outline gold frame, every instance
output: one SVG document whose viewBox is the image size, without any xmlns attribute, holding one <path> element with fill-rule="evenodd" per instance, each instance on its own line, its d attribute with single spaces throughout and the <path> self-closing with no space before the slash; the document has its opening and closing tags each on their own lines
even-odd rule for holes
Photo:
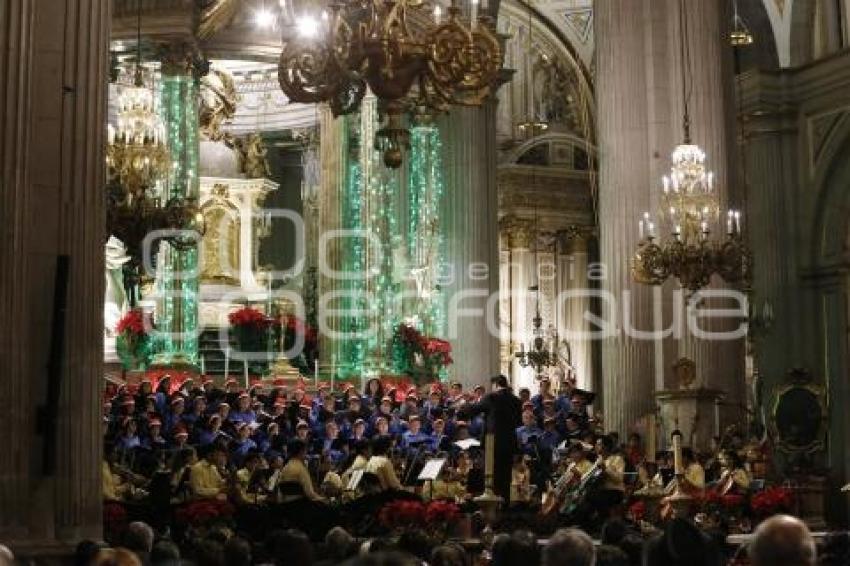
<svg viewBox="0 0 850 566">
<path fill-rule="evenodd" d="M 824 449 L 826 445 L 826 436 L 828 428 L 828 404 L 825 387 L 812 383 L 811 377 L 806 370 L 795 369 L 788 372 L 788 382 L 774 389 L 768 429 L 777 449 L 788 454 L 808 454 Z M 807 391 L 813 395 L 820 408 L 821 412 L 817 430 L 813 440 L 807 444 L 801 445 L 792 444 L 783 438 L 777 423 L 777 415 L 783 397 L 793 390 L 802 390 Z"/>
</svg>

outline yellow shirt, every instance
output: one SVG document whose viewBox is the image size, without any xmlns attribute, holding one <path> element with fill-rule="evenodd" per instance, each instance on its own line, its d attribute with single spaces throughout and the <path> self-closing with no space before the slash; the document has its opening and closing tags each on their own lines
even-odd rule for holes
<svg viewBox="0 0 850 566">
<path fill-rule="evenodd" d="M 193 494 L 197 498 L 214 498 L 223 492 L 224 487 L 224 481 L 219 473 L 218 468 L 206 460 L 202 460 L 192 466 L 190 476 L 190 483 Z"/>
<path fill-rule="evenodd" d="M 601 489 L 610 490 L 625 491 L 624 479 L 625 467 L 625 460 L 620 454 L 612 454 L 604 459 L 605 472 L 601 487 Z"/>
<path fill-rule="evenodd" d="M 372 456 L 369 460 L 366 466 L 365 471 L 373 474 L 378 477 L 382 490 L 392 489 L 397 490 L 402 490 L 403 488 L 395 473 L 392 463 L 384 456 Z"/>
<path fill-rule="evenodd" d="M 300 484 L 305 495 L 309 499 L 315 501 L 319 501 L 323 500 L 322 496 L 314 491 L 311 477 L 305 464 L 300 459 L 292 458 L 287 463 L 280 471 L 278 481 L 281 483 L 288 482 Z M 290 502 L 299 499 L 297 496 L 284 496 L 281 502 Z"/>
<path fill-rule="evenodd" d="M 102 464 L 102 484 L 103 498 L 107 500 L 116 501 L 120 499 L 118 494 L 121 487 L 120 482 L 114 475 L 109 464 L 105 460 Z"/>
</svg>

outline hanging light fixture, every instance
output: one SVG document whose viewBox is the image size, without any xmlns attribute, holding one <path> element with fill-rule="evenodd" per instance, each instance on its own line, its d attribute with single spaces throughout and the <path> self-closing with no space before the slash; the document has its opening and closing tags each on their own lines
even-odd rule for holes
<svg viewBox="0 0 850 566">
<path fill-rule="evenodd" d="M 409 146 L 409 132 L 404 117 L 416 107 L 426 107 L 436 111 L 445 111 L 451 104 L 480 105 L 496 87 L 503 56 L 500 40 L 495 31 L 495 22 L 485 14 L 479 15 L 479 1 L 486 13 L 488 0 L 471 0 L 468 19 L 463 16 L 458 0 L 452 0 L 444 19 L 442 5 L 421 0 L 365 0 L 358 2 L 318 2 L 306 0 L 295 5 L 287 1 L 281 6 L 284 33 L 283 46 L 279 62 L 278 79 L 282 90 L 291 101 L 303 103 L 328 102 L 335 116 L 357 111 L 368 87 L 377 98 L 384 124 L 376 133 L 375 146 L 381 151 L 386 165 L 395 169 L 402 164 L 404 150 Z M 433 6 L 432 16 L 426 6 Z"/>
<path fill-rule="evenodd" d="M 153 92 L 144 85 L 141 63 L 141 1 L 137 4 L 137 49 L 133 85 L 120 87 L 116 125 L 107 124 L 107 164 L 112 174 L 129 193 L 132 198 L 138 199 L 143 197 L 146 190 L 168 175 L 171 161 L 169 152 L 165 142 L 165 130 L 161 119 L 156 112 Z"/>
<path fill-rule="evenodd" d="M 738 0 L 733 0 L 733 15 L 732 28 L 730 32 L 730 42 L 733 47 L 741 47 L 751 45 L 754 41 L 754 37 L 746 24 L 739 14 L 738 9 Z"/>
<path fill-rule="evenodd" d="M 517 125 L 518 133 L 520 138 L 527 140 L 547 132 L 549 126 L 547 122 L 537 119 L 535 108 L 535 86 L 533 50 L 533 28 L 532 7 L 530 1 L 528 4 L 528 28 L 526 52 L 530 62 L 529 67 L 529 73 L 527 77 L 528 87 L 528 100 L 525 120 Z"/>
<path fill-rule="evenodd" d="M 632 260 L 632 275 L 637 282 L 658 286 L 671 277 L 676 277 L 683 288 L 695 291 L 707 285 L 715 272 L 729 284 L 743 286 L 748 285 L 751 259 L 750 252 L 742 240 L 740 210 L 728 209 L 725 214 L 726 239 L 716 237 L 722 224 L 719 201 L 712 172 L 706 169 L 706 153 L 691 141 L 689 108 L 690 88 L 688 32 L 683 0 L 680 0 L 681 58 L 684 109 L 683 124 L 684 142 L 673 150 L 671 172 L 662 178 L 661 215 L 669 229 L 668 237 L 660 238 L 655 217 L 646 211 L 639 221 L 640 244 Z"/>
<path fill-rule="evenodd" d="M 535 315 L 532 320 L 532 339 L 527 350 L 521 342 L 520 351 L 514 354 L 522 368 L 532 367 L 537 378 L 541 377 L 544 369 L 558 364 L 558 356 L 556 352 L 549 349 L 549 344 L 558 344 L 557 332 L 551 327 L 548 331 L 543 329 L 543 319 L 540 312 L 539 256 L 539 241 L 535 232 L 534 269 L 536 283 L 528 289 L 535 293 Z M 535 207 L 534 225 L 538 226 L 537 211 Z M 536 184 L 532 178 L 532 185 Z"/>
<path fill-rule="evenodd" d="M 145 86 L 142 68 L 141 25 L 141 2 L 137 2 L 137 37 L 136 58 L 132 86 L 121 86 L 118 98 L 116 123 L 107 125 L 106 161 L 108 168 L 106 191 L 107 203 L 107 232 L 124 243 L 131 259 L 124 267 L 125 284 L 131 297 L 138 297 L 137 288 L 142 278 L 142 244 L 152 231 L 163 230 L 170 232 L 164 239 L 177 250 L 193 248 L 205 231 L 204 220 L 196 199 L 176 196 L 163 203 L 160 197 L 162 184 L 167 182 L 172 171 L 171 155 L 166 140 L 166 132 L 161 117 L 157 114 L 154 93 Z"/>
</svg>

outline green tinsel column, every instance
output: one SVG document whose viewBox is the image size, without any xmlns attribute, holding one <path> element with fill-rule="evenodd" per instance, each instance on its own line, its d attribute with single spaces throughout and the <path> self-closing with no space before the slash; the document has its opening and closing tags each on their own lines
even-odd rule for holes
<svg viewBox="0 0 850 566">
<path fill-rule="evenodd" d="M 157 326 L 163 337 L 162 349 L 156 359 L 156 363 L 169 365 L 196 364 L 198 353 L 198 301 L 199 297 L 198 274 L 198 243 L 187 236 L 178 245 L 162 242 L 158 259 L 158 273 L 157 290 L 159 297 L 157 316 Z M 164 194 L 164 203 L 180 200 L 197 203 L 199 195 L 198 163 L 199 159 L 198 116 L 198 88 L 188 64 L 163 63 L 160 108 L 172 161 L 172 173 Z"/>
<path fill-rule="evenodd" d="M 414 322 L 426 335 L 442 337 L 446 334 L 445 299 L 440 286 L 440 277 L 445 275 L 445 241 L 440 225 L 440 211 L 444 190 L 441 135 L 431 116 L 419 115 L 411 132 L 411 145 L 409 159 L 407 185 L 407 207 L 406 252 L 416 281 L 418 297 L 406 299 L 403 306 L 404 318 Z"/>
</svg>

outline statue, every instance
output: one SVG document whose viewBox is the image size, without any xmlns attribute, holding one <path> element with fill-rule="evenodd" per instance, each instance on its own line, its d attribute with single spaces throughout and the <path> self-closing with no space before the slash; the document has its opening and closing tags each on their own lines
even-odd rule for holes
<svg viewBox="0 0 850 566">
<path fill-rule="evenodd" d="M 240 167 L 241 171 L 246 177 L 251 179 L 258 178 L 266 178 L 270 177 L 270 170 L 267 158 L 266 158 L 268 151 L 260 134 L 255 132 L 246 138 L 236 139 L 236 146 L 240 154 Z"/>
<path fill-rule="evenodd" d="M 104 328 L 107 337 L 114 337 L 114 331 L 118 322 L 129 307 L 129 301 L 124 286 L 124 278 L 123 273 L 124 265 L 132 258 L 128 255 L 124 243 L 111 235 L 105 246 L 105 273 Z"/>
<path fill-rule="evenodd" d="M 229 73 L 215 69 L 202 79 L 200 92 L 199 131 L 203 138 L 210 141 L 222 141 L 230 147 L 234 146 L 232 135 L 222 130 L 222 125 L 228 120 L 232 119 L 236 112 L 236 106 L 238 98 L 233 80 Z"/>
</svg>

